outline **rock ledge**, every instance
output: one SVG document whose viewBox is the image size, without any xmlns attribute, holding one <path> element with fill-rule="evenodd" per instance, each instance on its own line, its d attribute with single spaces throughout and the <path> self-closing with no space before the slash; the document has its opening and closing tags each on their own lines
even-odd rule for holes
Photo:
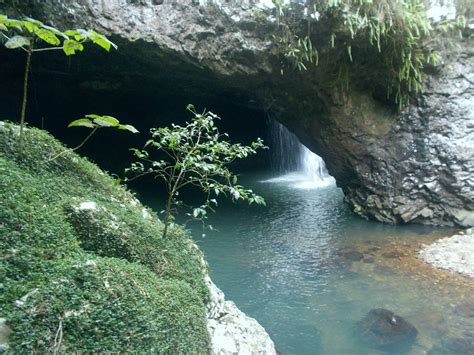
<svg viewBox="0 0 474 355">
<path fill-rule="evenodd" d="M 249 354 L 276 355 L 275 347 L 273 342 L 262 326 L 254 319 L 246 315 L 241 311 L 237 307 L 232 301 L 225 301 L 224 293 L 216 286 L 208 276 L 206 276 L 206 282 L 210 290 L 210 301 L 207 307 L 207 326 L 211 341 L 212 353 L 221 355 L 234 354 L 244 355 Z"/>
</svg>

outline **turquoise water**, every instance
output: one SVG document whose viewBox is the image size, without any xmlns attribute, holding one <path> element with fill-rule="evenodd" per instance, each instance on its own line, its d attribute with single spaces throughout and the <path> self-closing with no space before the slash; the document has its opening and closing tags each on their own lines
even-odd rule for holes
<svg viewBox="0 0 474 355">
<path fill-rule="evenodd" d="M 472 285 L 462 280 L 457 284 L 447 283 L 435 275 L 424 275 L 432 269 L 418 265 L 412 249 L 422 242 L 429 242 L 447 234 L 448 230 L 416 225 L 410 226 L 392 226 L 366 221 L 355 216 L 343 202 L 343 193 L 333 185 L 322 188 L 312 188 L 291 179 L 263 183 L 269 176 L 252 175 L 243 177 L 243 181 L 266 199 L 267 207 L 250 207 L 240 204 L 221 203 L 216 215 L 211 216 L 210 222 L 218 231 L 206 232 L 206 237 L 201 237 L 202 230 L 197 227 L 193 229 L 196 242 L 205 253 L 213 280 L 225 293 L 227 299 L 232 300 L 245 312 L 259 321 L 266 329 L 276 344 L 277 350 L 283 354 L 384 354 L 360 342 L 355 333 L 356 322 L 373 308 L 387 308 L 411 322 L 420 331 L 417 340 L 409 353 L 424 354 L 443 339 L 469 337 L 469 331 L 474 331 L 474 318 L 459 314 L 458 305 L 474 302 Z"/>
</svg>

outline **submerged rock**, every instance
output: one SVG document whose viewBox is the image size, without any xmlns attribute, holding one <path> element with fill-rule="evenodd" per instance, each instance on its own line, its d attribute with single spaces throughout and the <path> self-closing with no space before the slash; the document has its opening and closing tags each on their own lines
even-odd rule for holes
<svg viewBox="0 0 474 355">
<path fill-rule="evenodd" d="M 359 261 L 363 259 L 364 258 L 364 254 L 356 250 L 343 250 L 337 253 L 339 257 L 348 261 Z"/>
<path fill-rule="evenodd" d="M 417 337 L 418 332 L 416 328 L 406 320 L 390 311 L 385 309 L 373 309 L 359 322 L 357 331 L 361 341 L 370 347 L 386 350 L 392 350 L 409 349 Z"/>
<path fill-rule="evenodd" d="M 470 303 L 466 303 L 468 302 L 464 303 L 463 303 L 455 307 L 454 312 L 458 315 L 465 317 L 472 318 L 474 318 L 474 302 Z"/>
<path fill-rule="evenodd" d="M 470 355 L 474 354 L 474 342 L 472 339 L 456 338 L 450 338 L 445 340 L 444 340 L 439 344 L 434 346 L 428 353 L 428 355 Z"/>
</svg>

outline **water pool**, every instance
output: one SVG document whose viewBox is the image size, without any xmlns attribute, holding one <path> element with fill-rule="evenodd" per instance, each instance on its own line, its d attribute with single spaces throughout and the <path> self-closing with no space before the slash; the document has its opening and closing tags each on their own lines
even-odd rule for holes
<svg viewBox="0 0 474 355">
<path fill-rule="evenodd" d="M 386 308 L 403 317 L 414 325 L 419 333 L 416 341 L 409 352 L 413 354 L 426 354 L 433 346 L 462 349 L 462 342 L 474 338 L 474 318 L 468 309 L 474 310 L 474 283 L 470 280 L 433 269 L 416 259 L 416 251 L 423 245 L 448 234 L 450 230 L 417 225 L 405 226 L 392 226 L 363 220 L 352 213 L 344 202 L 342 191 L 333 185 L 315 188 L 291 177 L 269 180 L 269 176 L 249 175 L 244 177 L 244 182 L 266 198 L 267 207 L 259 207 L 221 203 L 216 214 L 211 216 L 210 222 L 218 231 L 208 232 L 202 238 L 200 227 L 193 230 L 196 242 L 204 252 L 214 281 L 242 310 L 259 321 L 266 329 L 282 354 L 378 354 L 385 353 L 361 342 L 356 333 L 357 322 L 373 308 Z M 387 352 L 396 353 L 403 349 L 393 349 Z"/>
</svg>

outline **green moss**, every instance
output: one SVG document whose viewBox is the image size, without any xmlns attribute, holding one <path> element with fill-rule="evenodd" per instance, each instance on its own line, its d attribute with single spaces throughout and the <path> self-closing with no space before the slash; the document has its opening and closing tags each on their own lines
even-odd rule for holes
<svg viewBox="0 0 474 355">
<path fill-rule="evenodd" d="M 10 324 L 14 331 L 11 340 L 16 346 L 13 351 L 55 350 L 88 352 L 121 351 L 172 353 L 187 352 L 202 352 L 206 347 L 206 329 L 201 326 L 205 318 L 200 299 L 186 282 L 163 280 L 143 266 L 112 258 L 77 258 L 63 260 L 54 272 L 54 276 L 49 283 L 30 293 L 10 318 Z"/>
<path fill-rule="evenodd" d="M 108 351 L 207 352 L 208 344 L 205 320 L 205 306 L 208 296 L 204 282 L 200 251 L 191 243 L 187 235 L 180 229 L 174 229 L 166 240 L 161 239 L 162 224 L 155 214 L 147 210 L 148 215 L 144 217 L 142 205 L 133 202 L 133 196 L 95 165 L 72 153 L 68 153 L 53 161 L 47 160 L 65 148 L 49 134 L 36 129 L 27 130 L 23 157 L 16 154 L 17 126 L 0 124 L 0 238 L 0 316 L 5 317 L 13 332 L 9 344 L 11 351 L 53 351 L 55 346 L 60 350 L 85 352 Z M 77 208 L 81 202 L 93 202 L 99 207 L 95 210 L 82 210 Z M 62 328 L 61 345 L 55 337 L 60 323 Z M 30 294 L 23 306 L 14 302 Z M 87 260 L 94 260 L 95 265 L 86 265 Z"/>
</svg>

